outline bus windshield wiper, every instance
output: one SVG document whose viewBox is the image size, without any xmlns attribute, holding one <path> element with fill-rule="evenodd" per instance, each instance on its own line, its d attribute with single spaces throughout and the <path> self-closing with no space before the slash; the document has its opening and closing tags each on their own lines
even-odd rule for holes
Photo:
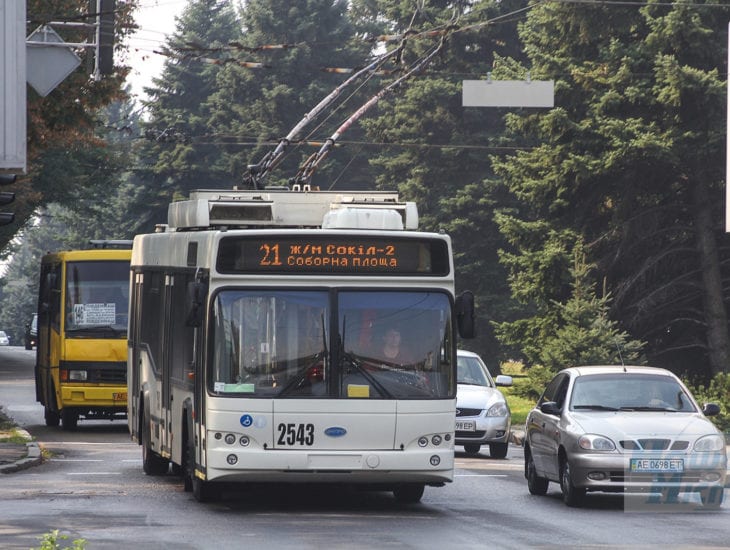
<svg viewBox="0 0 730 550">
<path fill-rule="evenodd" d="M 126 333 L 127 329 L 126 327 L 122 328 L 116 328 L 111 325 L 96 325 L 92 326 L 86 326 L 82 327 L 70 328 L 65 330 L 66 333 L 90 333 L 97 332 L 110 331 L 116 334 Z"/>
<path fill-rule="evenodd" d="M 312 360 L 302 367 L 296 372 L 291 380 L 277 393 L 276 397 L 283 397 L 295 389 L 298 388 L 305 379 L 310 370 L 321 361 L 324 361 L 327 353 L 323 351 L 314 356 Z"/>
<path fill-rule="evenodd" d="M 363 367 L 353 354 L 346 352 L 342 352 L 342 361 L 345 362 L 356 370 L 360 374 L 380 393 L 385 397 L 392 399 L 395 397 L 367 370 Z"/>
<path fill-rule="evenodd" d="M 328 354 L 327 339 L 326 335 L 324 314 L 321 314 L 322 350 L 313 357 L 312 361 L 308 363 L 297 371 L 294 376 L 281 390 L 277 395 L 277 397 L 282 397 L 300 386 L 312 368 L 321 361 L 325 370 L 326 368 Z"/>
</svg>

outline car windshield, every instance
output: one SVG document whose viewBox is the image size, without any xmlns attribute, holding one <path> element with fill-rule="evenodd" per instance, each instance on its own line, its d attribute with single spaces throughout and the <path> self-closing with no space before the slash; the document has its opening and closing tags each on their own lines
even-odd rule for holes
<svg viewBox="0 0 730 550">
<path fill-rule="evenodd" d="M 675 379 L 669 376 L 627 372 L 627 373 L 584 375 L 577 377 L 574 383 L 570 403 L 570 410 L 648 411 L 695 412 L 696 410 L 691 400 L 682 387 Z"/>
<path fill-rule="evenodd" d="M 462 384 L 489 387 L 494 387 L 495 385 L 491 377 L 486 368 L 478 358 L 471 356 L 457 356 L 457 383 Z"/>
</svg>

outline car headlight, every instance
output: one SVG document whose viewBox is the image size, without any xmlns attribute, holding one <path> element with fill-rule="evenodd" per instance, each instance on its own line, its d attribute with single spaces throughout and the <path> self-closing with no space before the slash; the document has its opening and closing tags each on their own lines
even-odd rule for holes
<svg viewBox="0 0 730 550">
<path fill-rule="evenodd" d="M 694 451 L 699 452 L 714 452 L 723 450 L 725 447 L 725 441 L 723 436 L 715 434 L 701 437 L 697 439 L 693 447 Z"/>
<path fill-rule="evenodd" d="M 490 407 L 487 411 L 486 416 L 489 417 L 502 417 L 509 416 L 510 412 L 508 407 L 505 402 L 498 402 Z"/>
<path fill-rule="evenodd" d="M 600 451 L 614 451 L 616 448 L 612 440 L 600 435 L 592 434 L 585 434 L 578 439 L 578 444 L 583 450 Z"/>
</svg>

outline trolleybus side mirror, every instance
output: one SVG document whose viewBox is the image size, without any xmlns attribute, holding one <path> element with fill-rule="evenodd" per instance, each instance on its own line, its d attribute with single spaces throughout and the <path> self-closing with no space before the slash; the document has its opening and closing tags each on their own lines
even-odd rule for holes
<svg viewBox="0 0 730 550">
<path fill-rule="evenodd" d="M 207 292 L 207 285 L 202 282 L 191 282 L 187 284 L 186 319 L 186 325 L 192 327 L 199 327 L 203 324 L 205 299 Z"/>
<path fill-rule="evenodd" d="M 470 291 L 465 291 L 456 298 L 456 310 L 458 331 L 461 337 L 467 339 L 476 337 L 474 302 L 474 294 Z"/>
</svg>

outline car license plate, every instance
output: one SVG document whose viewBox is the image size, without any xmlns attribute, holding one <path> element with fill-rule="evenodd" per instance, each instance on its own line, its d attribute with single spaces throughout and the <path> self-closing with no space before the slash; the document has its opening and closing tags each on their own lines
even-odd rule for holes
<svg viewBox="0 0 730 550">
<path fill-rule="evenodd" d="M 475 431 L 475 421 L 456 421 L 456 425 L 455 430 L 458 431 L 466 431 L 471 432 Z"/>
<path fill-rule="evenodd" d="M 634 459 L 636 458 L 630 460 L 630 471 L 633 473 L 675 473 L 684 471 L 683 459 Z"/>
<path fill-rule="evenodd" d="M 127 399 L 127 392 L 114 392 L 112 395 L 114 401 L 126 401 Z"/>
</svg>

